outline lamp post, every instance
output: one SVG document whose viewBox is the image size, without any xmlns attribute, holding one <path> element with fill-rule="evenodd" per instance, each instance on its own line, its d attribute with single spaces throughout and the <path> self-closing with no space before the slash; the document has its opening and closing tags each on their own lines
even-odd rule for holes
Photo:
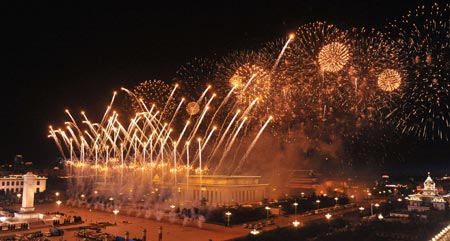
<svg viewBox="0 0 450 241">
<path fill-rule="evenodd" d="M 115 222 L 113 223 L 117 224 L 116 220 L 117 222 L 117 215 L 119 212 L 119 210 L 118 209 L 114 209 L 113 212 L 115 216 L 115 221 L 114 219 Z"/>
<path fill-rule="evenodd" d="M 20 193 L 17 194 L 18 200 L 19 204 L 21 199 L 22 194 Z"/>
<path fill-rule="evenodd" d="M 60 204 L 63 203 L 59 200 L 57 201 L 56 202 L 56 203 L 58 207 L 57 212 L 59 213 Z"/>
<path fill-rule="evenodd" d="M 329 219 L 333 216 L 329 213 L 328 212 L 325 216 L 327 220 L 331 220 Z"/>
<path fill-rule="evenodd" d="M 318 198 L 316 201 L 317 205 L 317 209 L 319 209 L 320 205 L 320 201 L 321 202 Z"/>
<path fill-rule="evenodd" d="M 114 199 L 115 198 L 111 197 L 108 199 L 110 202 L 111 208 L 114 207 Z"/>
<path fill-rule="evenodd" d="M 292 222 L 292 223 L 294 227 L 298 227 L 300 224 L 300 222 L 296 220 Z"/>
<path fill-rule="evenodd" d="M 297 209 L 298 203 L 296 202 L 293 203 L 294 207 L 294 213 L 296 216 L 297 212 Z"/>
<path fill-rule="evenodd" d="M 373 207 L 374 205 L 377 209 L 380 205 L 377 203 L 373 204 L 372 202 L 371 204 L 371 216 L 373 216 Z"/>
<path fill-rule="evenodd" d="M 230 224 L 230 217 L 232 213 L 229 211 L 228 210 L 225 214 L 227 217 L 227 225 L 229 228 Z"/>
<path fill-rule="evenodd" d="M 266 219 L 268 220 L 269 218 L 269 210 L 272 209 L 268 206 L 265 207 L 265 208 L 267 215 Z"/>
<path fill-rule="evenodd" d="M 60 194 L 61 193 L 57 192 L 55 194 L 57 200 L 59 200 L 59 196 Z"/>
<path fill-rule="evenodd" d="M 339 205 L 338 204 L 338 202 L 339 198 L 337 197 L 334 198 L 335 202 L 335 206 Z"/>
</svg>

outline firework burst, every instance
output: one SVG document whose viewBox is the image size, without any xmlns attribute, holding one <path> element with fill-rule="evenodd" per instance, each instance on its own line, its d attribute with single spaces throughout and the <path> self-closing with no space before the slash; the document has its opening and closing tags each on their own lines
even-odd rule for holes
<svg viewBox="0 0 450 241">
<path fill-rule="evenodd" d="M 345 98 L 346 104 L 343 106 L 345 110 L 355 114 L 357 118 L 357 122 L 361 122 L 373 124 L 372 122 L 382 121 L 384 115 L 388 114 L 399 94 L 397 90 L 402 83 L 405 75 L 405 61 L 401 61 L 401 48 L 395 43 L 386 38 L 382 32 L 374 29 L 369 30 L 364 28 L 354 28 L 351 32 L 351 41 L 352 61 L 345 76 L 346 80 L 345 87 L 347 96 Z"/>
<path fill-rule="evenodd" d="M 292 80 L 290 83 L 295 86 L 298 91 L 297 98 L 301 98 L 295 108 L 299 122 L 306 122 L 327 121 L 332 114 L 336 106 L 342 104 L 340 91 L 340 87 L 342 80 L 342 72 L 348 65 L 348 61 L 350 60 L 348 31 L 344 31 L 338 28 L 334 25 L 323 22 L 314 22 L 299 27 L 296 33 L 290 48 L 286 50 L 286 55 L 284 75 L 289 76 Z"/>
<path fill-rule="evenodd" d="M 132 108 L 137 112 L 143 112 L 149 110 L 154 105 L 156 109 L 160 112 L 162 116 L 166 121 L 170 120 L 171 115 L 174 111 L 177 106 L 173 97 L 174 96 L 170 94 L 174 91 L 174 87 L 168 84 L 161 80 L 147 80 L 142 82 L 136 86 L 131 91 L 133 95 L 131 99 L 132 103 Z"/>
<path fill-rule="evenodd" d="M 347 64 L 350 57 L 349 52 L 349 47 L 339 42 L 332 42 L 332 43 L 325 45 L 320 51 L 318 56 L 318 60 L 321 70 L 325 72 L 338 72 Z"/>
<path fill-rule="evenodd" d="M 378 75 L 378 80 L 377 84 L 379 88 L 385 91 L 390 92 L 391 92 L 399 88 L 402 81 L 402 78 L 399 72 L 393 69 L 386 69 Z"/>
<path fill-rule="evenodd" d="M 271 81 L 270 70 L 275 60 L 266 59 L 263 55 L 255 51 L 245 51 L 232 53 L 224 58 L 222 60 L 218 65 L 217 79 L 221 82 L 220 85 L 221 96 L 225 97 L 228 92 L 233 88 L 234 104 L 238 108 L 244 110 L 253 104 L 251 117 L 258 118 L 264 118 L 270 116 L 270 107 Z"/>
<path fill-rule="evenodd" d="M 413 11 L 408 12 L 400 21 L 395 21 L 389 24 L 388 31 L 392 38 L 398 38 L 403 47 L 405 58 L 410 60 L 408 72 L 408 82 L 402 100 L 401 106 L 396 109 L 389 115 L 389 119 L 403 132 L 412 134 L 424 139 L 440 139 L 448 140 L 450 133 L 450 112 L 449 108 L 450 92 L 450 84 L 449 80 L 450 68 L 450 8 L 449 3 L 443 6 L 438 4 L 434 4 L 430 6 L 419 6 Z"/>
<path fill-rule="evenodd" d="M 207 83 L 212 83 L 214 79 L 214 75 L 216 71 L 216 64 L 209 59 L 205 58 L 198 58 L 196 57 L 189 61 L 183 65 L 177 70 L 173 79 L 174 82 L 180 85 L 180 90 L 179 95 L 186 98 L 187 103 L 192 102 L 197 102 L 205 89 L 207 87 Z"/>
</svg>

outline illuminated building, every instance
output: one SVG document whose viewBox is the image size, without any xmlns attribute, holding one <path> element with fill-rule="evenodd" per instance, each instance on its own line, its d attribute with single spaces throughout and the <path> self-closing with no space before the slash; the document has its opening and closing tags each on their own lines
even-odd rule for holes
<svg viewBox="0 0 450 241">
<path fill-rule="evenodd" d="M 24 175 L 8 175 L 10 176 L 6 176 L 0 177 L 0 190 L 2 190 L 6 193 L 18 193 L 23 191 L 24 185 Z M 35 188 L 36 186 L 35 192 L 37 193 L 42 192 L 46 190 L 46 185 L 47 177 L 34 175 L 36 176 L 36 183 Z"/>
<path fill-rule="evenodd" d="M 418 212 L 430 210 L 432 208 L 443 211 L 445 210 L 446 204 L 445 196 L 439 195 L 438 191 L 435 185 L 435 183 L 431 178 L 428 172 L 428 176 L 424 183 L 423 189 L 419 192 L 415 194 L 408 195 L 408 211 L 420 211 Z"/>
<path fill-rule="evenodd" d="M 181 188 L 182 196 L 185 200 L 191 200 L 194 202 L 200 202 L 204 200 L 208 206 L 226 205 L 259 203 L 265 198 L 267 198 L 266 191 L 268 184 L 260 184 L 260 176 L 238 176 L 216 175 L 206 175 L 202 176 L 198 175 L 189 176 L 188 183 L 184 183 Z"/>
<path fill-rule="evenodd" d="M 305 193 L 310 194 L 314 192 L 315 192 L 318 187 L 319 183 L 317 174 L 314 173 L 313 170 L 293 170 L 290 175 L 287 187 L 289 191 L 290 195 L 297 196 L 298 196 L 302 193 Z"/>
</svg>

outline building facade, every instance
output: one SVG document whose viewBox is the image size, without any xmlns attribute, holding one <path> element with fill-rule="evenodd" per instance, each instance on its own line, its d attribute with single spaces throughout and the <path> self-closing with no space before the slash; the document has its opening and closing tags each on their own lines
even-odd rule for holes
<svg viewBox="0 0 450 241">
<path fill-rule="evenodd" d="M 189 176 L 187 183 L 180 184 L 181 198 L 182 200 L 186 200 L 186 204 L 190 203 L 194 204 L 198 204 L 202 202 L 209 206 L 245 204 L 259 203 L 265 198 L 267 198 L 267 190 L 268 184 L 260 184 L 260 176 L 236 176 L 214 175 L 206 175 L 202 176 L 198 175 Z"/>
<path fill-rule="evenodd" d="M 433 208 L 439 210 L 444 211 L 446 206 L 447 201 L 445 200 L 444 196 L 440 195 L 436 187 L 435 183 L 430 176 L 430 173 L 428 173 L 428 176 L 424 183 L 423 189 L 417 193 L 409 195 L 407 196 L 408 204 L 408 211 L 419 211 L 417 212 L 427 211 Z"/>
<path fill-rule="evenodd" d="M 289 178 L 287 183 L 287 187 L 289 195 L 294 196 L 298 196 L 306 194 L 309 195 L 313 193 L 316 193 L 319 186 L 319 178 L 317 174 L 312 170 L 292 170 L 289 174 Z"/>
<path fill-rule="evenodd" d="M 8 175 L 10 176 L 6 176 L 0 177 L 0 190 L 2 190 L 6 193 L 22 193 L 24 186 L 24 179 L 23 175 Z M 42 192 L 46 190 L 46 184 L 47 178 L 43 176 L 34 175 L 36 176 L 36 182 L 35 186 L 36 188 L 35 192 L 37 193 Z"/>
</svg>

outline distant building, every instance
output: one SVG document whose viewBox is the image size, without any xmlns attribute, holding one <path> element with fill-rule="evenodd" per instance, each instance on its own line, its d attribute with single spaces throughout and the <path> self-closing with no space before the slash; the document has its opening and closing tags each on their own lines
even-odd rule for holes
<svg viewBox="0 0 450 241">
<path fill-rule="evenodd" d="M 435 185 L 435 182 L 431 178 L 428 172 L 428 176 L 424 183 L 423 189 L 417 191 L 419 192 L 415 194 L 408 195 L 407 199 L 408 201 L 408 211 L 417 211 L 421 212 L 423 211 L 427 211 L 433 208 L 437 210 L 444 211 L 446 207 L 447 202 L 445 197 L 439 194 L 438 190 Z"/>
<path fill-rule="evenodd" d="M 8 175 L 10 176 L 6 176 L 0 177 L 0 190 L 2 190 L 6 193 L 22 193 L 24 185 L 24 180 L 23 175 Z M 35 192 L 37 193 L 42 192 L 46 190 L 46 184 L 47 178 L 42 176 L 39 176 L 35 175 L 36 177 L 36 188 Z"/>
<path fill-rule="evenodd" d="M 303 193 L 304 194 L 310 194 L 315 193 L 319 184 L 318 177 L 318 175 L 311 170 L 294 170 L 292 171 L 291 171 L 287 185 L 287 187 L 291 196 L 299 196 Z"/>
</svg>

